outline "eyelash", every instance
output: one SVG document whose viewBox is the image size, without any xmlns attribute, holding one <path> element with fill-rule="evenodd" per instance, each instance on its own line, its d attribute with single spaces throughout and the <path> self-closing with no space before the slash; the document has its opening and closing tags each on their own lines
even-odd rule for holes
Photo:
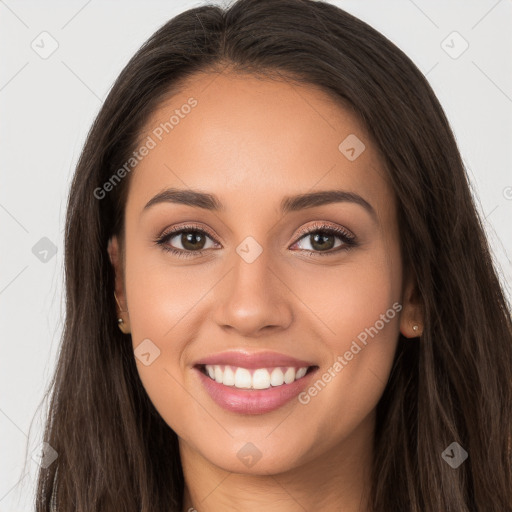
<svg viewBox="0 0 512 512">
<path fill-rule="evenodd" d="M 343 241 L 344 245 L 333 250 L 325 251 L 312 251 L 305 249 L 301 250 L 308 252 L 311 257 L 332 255 L 343 251 L 347 251 L 358 245 L 356 238 L 347 231 L 343 229 L 322 223 L 317 223 L 299 231 L 299 237 L 293 245 L 306 236 L 315 233 L 319 232 L 330 235 L 335 235 Z M 208 249 L 196 251 L 190 251 L 179 249 L 175 249 L 166 245 L 167 241 L 184 232 L 190 233 L 191 232 L 204 234 L 208 236 L 216 242 L 212 234 L 205 230 L 194 225 L 186 225 L 170 231 L 163 234 L 153 242 L 163 250 L 181 258 L 189 258 L 204 254 Z"/>
</svg>

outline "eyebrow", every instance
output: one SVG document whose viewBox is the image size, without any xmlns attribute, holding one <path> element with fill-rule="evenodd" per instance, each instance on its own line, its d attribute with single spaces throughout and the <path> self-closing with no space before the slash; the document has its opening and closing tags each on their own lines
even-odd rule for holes
<svg viewBox="0 0 512 512">
<path fill-rule="evenodd" d="M 341 190 L 327 190 L 284 197 L 280 205 L 280 210 L 282 214 L 298 211 L 304 209 L 340 202 L 348 202 L 357 204 L 363 207 L 377 222 L 377 216 L 375 211 L 371 204 L 362 197 L 355 193 Z M 148 201 L 143 210 L 143 213 L 154 205 L 162 203 L 171 203 L 180 204 L 212 211 L 223 211 L 224 207 L 218 198 L 213 194 L 191 190 L 168 188 L 156 195 Z"/>
</svg>

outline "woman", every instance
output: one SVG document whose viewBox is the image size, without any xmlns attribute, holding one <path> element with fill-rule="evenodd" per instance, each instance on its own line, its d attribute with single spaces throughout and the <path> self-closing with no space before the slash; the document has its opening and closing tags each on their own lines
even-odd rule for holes
<svg viewBox="0 0 512 512">
<path fill-rule="evenodd" d="M 458 511 L 512 511 L 511 439 L 512 339 L 510 308 L 501 289 L 454 137 L 439 102 L 422 74 L 398 48 L 366 24 L 332 5 L 308 0 L 240 0 L 225 10 L 210 5 L 186 11 L 168 22 L 147 41 L 122 71 L 90 131 L 71 186 L 66 227 L 66 271 L 67 315 L 44 440 L 59 454 L 55 462 L 40 472 L 36 510 L 55 510 L 192 511 L 231 510 Z"/>
</svg>

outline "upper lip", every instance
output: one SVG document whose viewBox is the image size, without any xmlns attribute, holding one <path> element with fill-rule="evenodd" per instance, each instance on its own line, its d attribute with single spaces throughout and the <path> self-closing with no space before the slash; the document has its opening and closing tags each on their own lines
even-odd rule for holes
<svg viewBox="0 0 512 512">
<path fill-rule="evenodd" d="M 207 365 L 228 365 L 250 369 L 277 367 L 294 367 L 299 368 L 304 367 L 315 366 L 310 362 L 298 359 L 277 352 L 265 351 L 252 353 L 240 351 L 227 351 L 203 358 L 196 362 L 194 366 Z"/>
</svg>

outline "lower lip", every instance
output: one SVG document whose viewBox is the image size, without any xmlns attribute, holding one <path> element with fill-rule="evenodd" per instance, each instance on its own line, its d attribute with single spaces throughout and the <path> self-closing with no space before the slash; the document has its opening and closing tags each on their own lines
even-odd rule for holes
<svg viewBox="0 0 512 512">
<path fill-rule="evenodd" d="M 315 374 L 318 368 L 312 369 L 303 377 L 291 383 L 262 390 L 246 389 L 240 389 L 233 386 L 226 386 L 217 382 L 206 375 L 198 368 L 194 368 L 199 374 L 202 383 L 212 399 L 220 406 L 229 411 L 244 414 L 261 414 L 273 411 L 279 408 L 297 396 L 309 383 L 313 374 Z"/>
</svg>

